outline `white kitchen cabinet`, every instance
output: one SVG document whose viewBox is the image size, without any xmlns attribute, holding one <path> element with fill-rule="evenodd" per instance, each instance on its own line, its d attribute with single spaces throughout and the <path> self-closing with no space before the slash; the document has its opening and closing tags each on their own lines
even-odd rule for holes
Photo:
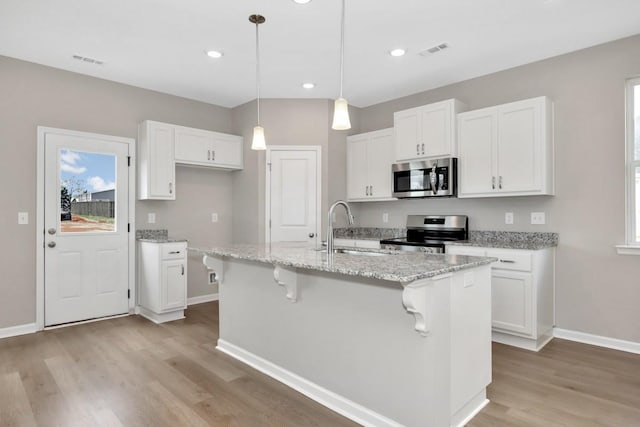
<svg viewBox="0 0 640 427">
<path fill-rule="evenodd" d="M 407 161 L 417 159 L 457 156 L 456 141 L 456 117 L 458 113 L 466 110 L 466 106 L 461 102 L 455 99 L 451 99 L 435 103 L 400 111 L 394 113 L 394 126 L 396 150 L 395 161 Z"/>
<path fill-rule="evenodd" d="M 139 125 L 138 152 L 138 199 L 143 200 L 151 199 L 164 200 L 175 200 L 175 174 L 174 151 L 174 125 L 151 121 L 144 121 Z"/>
<path fill-rule="evenodd" d="M 243 137 L 210 131 L 179 126 L 175 126 L 175 161 L 179 164 L 191 165 L 225 169 L 242 169 L 243 165 L 242 154 Z"/>
<path fill-rule="evenodd" d="M 535 195 L 554 195 L 554 152 L 552 126 L 552 105 L 547 97 L 539 97 L 502 105 L 462 113 L 458 114 L 458 156 L 459 186 L 458 197 L 489 197 Z"/>
<path fill-rule="evenodd" d="M 393 139 L 393 129 L 385 129 L 347 137 L 347 201 L 371 201 L 392 200 L 392 174 L 391 169 L 393 161 L 394 146 Z"/>
<path fill-rule="evenodd" d="M 184 310 L 187 305 L 187 242 L 179 242 L 161 243 L 140 241 L 138 245 L 138 289 L 140 314 L 156 323 L 161 323 L 184 318 Z"/>
<path fill-rule="evenodd" d="M 380 249 L 380 244 L 379 240 L 363 239 L 334 238 L 334 245 L 336 246 L 349 247 L 353 247 L 365 249 Z"/>
<path fill-rule="evenodd" d="M 496 257 L 498 261 L 492 265 L 492 339 L 497 342 L 537 351 L 543 347 L 553 336 L 554 316 L 554 274 L 555 248 L 549 248 L 534 250 L 507 249 L 449 245 L 447 249 L 447 254 Z"/>
</svg>

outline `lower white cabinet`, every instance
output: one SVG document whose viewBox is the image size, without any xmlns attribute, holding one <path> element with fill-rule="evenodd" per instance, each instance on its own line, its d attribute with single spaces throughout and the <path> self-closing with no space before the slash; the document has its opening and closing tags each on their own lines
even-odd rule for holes
<svg viewBox="0 0 640 427">
<path fill-rule="evenodd" d="M 494 341 L 536 351 L 540 350 L 553 337 L 554 315 L 554 274 L 555 248 L 547 248 L 535 250 L 506 249 L 448 245 L 447 254 L 496 257 L 498 261 L 492 265 L 492 337 Z"/>
<path fill-rule="evenodd" d="M 184 310 L 187 305 L 187 242 L 175 242 L 161 243 L 141 241 L 138 245 L 138 289 L 140 314 L 156 323 L 161 323 L 184 318 Z"/>
</svg>

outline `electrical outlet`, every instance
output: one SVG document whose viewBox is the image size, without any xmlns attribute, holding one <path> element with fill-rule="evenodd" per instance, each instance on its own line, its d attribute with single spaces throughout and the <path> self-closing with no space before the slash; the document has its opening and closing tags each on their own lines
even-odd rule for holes
<svg viewBox="0 0 640 427">
<path fill-rule="evenodd" d="M 531 224 L 540 225 L 544 225 L 546 222 L 545 212 L 532 212 L 531 215 Z"/>
<path fill-rule="evenodd" d="M 150 224 L 154 224 L 156 221 L 156 214 L 154 213 L 148 213 L 148 223 Z"/>
<path fill-rule="evenodd" d="M 505 224 L 514 224 L 514 216 L 513 212 L 506 212 L 505 215 Z"/>
<path fill-rule="evenodd" d="M 18 224 L 21 225 L 25 225 L 29 223 L 29 217 L 28 212 L 18 212 Z"/>
<path fill-rule="evenodd" d="M 218 214 L 216 213 L 212 213 L 211 216 L 211 222 L 213 223 L 217 223 L 218 221 Z"/>
<path fill-rule="evenodd" d="M 382 216 L 382 222 L 384 223 L 388 223 L 389 217 L 388 213 L 383 213 Z"/>
</svg>

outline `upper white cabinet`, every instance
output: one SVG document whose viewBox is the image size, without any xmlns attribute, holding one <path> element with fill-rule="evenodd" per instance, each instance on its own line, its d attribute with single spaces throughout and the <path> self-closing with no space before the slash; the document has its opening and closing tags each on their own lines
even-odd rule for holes
<svg viewBox="0 0 640 427">
<path fill-rule="evenodd" d="M 237 170 L 243 168 L 243 138 L 238 136 L 180 126 L 147 120 L 139 124 L 138 162 L 138 199 L 143 200 L 147 199 L 166 200 L 175 200 L 175 164 L 181 164 L 208 167 L 223 170 Z"/>
<path fill-rule="evenodd" d="M 176 126 L 175 131 L 175 159 L 176 163 L 183 164 L 230 169 L 242 169 L 242 149 L 243 137 L 204 130 Z"/>
<path fill-rule="evenodd" d="M 347 200 L 352 201 L 369 201 L 392 200 L 392 176 L 391 167 L 394 155 L 394 144 L 393 129 L 385 129 L 347 137 Z"/>
<path fill-rule="evenodd" d="M 458 197 L 486 197 L 532 195 L 554 195 L 554 168 L 552 124 L 552 105 L 547 97 L 539 97 L 516 102 L 458 114 L 459 186 Z"/>
<path fill-rule="evenodd" d="M 151 121 L 144 121 L 139 125 L 138 152 L 138 198 L 142 200 L 146 199 L 175 200 L 175 176 L 174 153 L 174 125 Z"/>
<path fill-rule="evenodd" d="M 467 108 L 463 103 L 455 99 L 448 100 L 405 110 L 394 113 L 394 125 L 396 149 L 395 156 L 396 161 L 406 161 L 415 159 L 457 156 L 456 143 L 456 117 L 458 113 L 463 111 Z"/>
</svg>

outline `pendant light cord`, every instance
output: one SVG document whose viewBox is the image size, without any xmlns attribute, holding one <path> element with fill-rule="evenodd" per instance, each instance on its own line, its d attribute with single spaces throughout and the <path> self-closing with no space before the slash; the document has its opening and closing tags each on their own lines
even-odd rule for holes
<svg viewBox="0 0 640 427">
<path fill-rule="evenodd" d="M 256 25 L 256 80 L 257 102 L 257 125 L 260 126 L 260 69 L 259 46 L 259 35 L 258 30 L 259 22 L 256 22 L 255 27 Z"/>
<path fill-rule="evenodd" d="M 341 48 L 340 71 L 340 98 L 343 98 L 343 86 L 344 64 L 344 44 L 345 22 L 345 0 L 342 0 L 341 24 Z"/>
</svg>

